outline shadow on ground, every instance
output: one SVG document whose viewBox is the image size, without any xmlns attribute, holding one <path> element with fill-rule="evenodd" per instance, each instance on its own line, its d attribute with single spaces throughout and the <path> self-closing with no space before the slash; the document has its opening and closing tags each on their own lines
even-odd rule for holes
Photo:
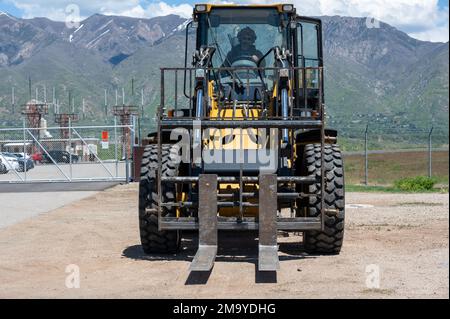
<svg viewBox="0 0 450 319">
<path fill-rule="evenodd" d="M 256 232 L 233 232 L 219 231 L 218 246 L 218 250 L 216 262 L 247 262 L 255 265 L 255 283 L 277 283 L 277 272 L 262 272 L 258 270 L 258 241 Z M 132 245 L 123 250 L 122 256 L 136 260 L 159 261 L 192 261 L 197 250 L 198 244 L 197 234 L 192 233 L 183 233 L 183 238 L 180 250 L 177 254 L 155 254 L 149 255 L 144 253 L 141 245 Z M 304 250 L 303 245 L 299 242 L 283 242 L 282 237 L 279 240 L 279 257 L 280 262 L 288 260 L 300 260 L 304 259 L 315 258 L 315 256 L 308 255 Z M 207 272 L 191 272 L 185 282 L 186 285 L 199 285 L 206 284 L 212 271 Z"/>
</svg>

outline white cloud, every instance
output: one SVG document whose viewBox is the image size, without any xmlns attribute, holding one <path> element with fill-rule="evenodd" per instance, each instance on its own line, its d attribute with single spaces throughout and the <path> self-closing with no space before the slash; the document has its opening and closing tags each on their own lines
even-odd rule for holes
<svg viewBox="0 0 450 319">
<path fill-rule="evenodd" d="M 119 15 L 144 18 L 148 18 L 172 14 L 175 14 L 186 18 L 192 16 L 192 6 L 188 4 L 170 5 L 163 1 L 159 1 L 119 0 L 27 0 L 5 0 L 24 12 L 23 18 L 46 17 L 53 20 L 64 21 L 67 16 L 66 10 L 67 6 L 74 4 L 78 6 L 80 10 L 80 18 L 82 19 L 96 13 L 108 15 Z"/>
<path fill-rule="evenodd" d="M 164 16 L 172 14 L 180 16 L 186 18 L 190 18 L 192 15 L 193 8 L 190 4 L 170 5 L 163 1 L 159 2 L 152 2 L 146 5 L 138 4 L 136 5 L 121 11 L 119 10 L 108 10 L 101 13 L 108 15 L 117 15 L 134 17 L 145 18 L 150 18 L 160 16 Z"/>
<path fill-rule="evenodd" d="M 299 13 L 303 15 L 337 15 L 363 17 L 370 16 L 392 25 L 418 39 L 432 41 L 448 41 L 449 19 L 448 8 L 439 8 L 437 0 L 280 0 L 275 2 L 286 2 L 295 4 Z M 187 18 L 192 15 L 192 5 L 185 3 L 171 5 L 163 1 L 145 0 L 77 0 L 3 0 L 13 4 L 24 12 L 24 17 L 29 18 L 39 16 L 44 16 L 55 20 L 64 21 L 67 15 L 65 11 L 66 6 L 72 3 L 76 3 L 81 11 L 82 18 L 95 13 L 118 15 L 146 18 L 171 14 L 175 14 Z M 275 1 L 263 0 L 236 0 L 232 1 L 214 0 L 204 2 L 215 3 L 272 3 Z"/>
<path fill-rule="evenodd" d="M 449 17 L 448 8 L 439 8 L 438 4 L 438 0 L 280 0 L 279 2 L 293 3 L 296 7 L 299 14 L 304 15 L 312 15 L 316 16 L 325 15 L 335 15 L 359 17 L 372 17 L 389 24 L 407 33 L 411 36 L 422 40 L 447 42 L 449 39 Z M 263 0 L 246 0 L 244 1 L 236 0 L 237 3 L 270 3 L 273 1 Z"/>
<path fill-rule="evenodd" d="M 410 36 L 417 39 L 425 41 L 440 42 L 445 42 L 449 41 L 449 29 L 448 22 L 446 26 L 432 28 L 432 29 L 419 32 L 409 33 Z"/>
<path fill-rule="evenodd" d="M 192 6 L 188 4 L 172 5 L 168 5 L 167 3 L 163 2 L 155 2 L 157 3 L 152 3 L 148 6 L 146 10 L 149 17 L 162 16 L 173 14 L 178 15 L 185 18 L 189 18 L 192 16 L 193 8 Z"/>
<path fill-rule="evenodd" d="M 102 14 L 109 15 L 115 15 L 132 17 L 141 18 L 145 18 L 146 16 L 146 12 L 144 8 L 140 5 L 138 5 L 131 8 L 123 10 L 124 11 L 113 11 L 107 10 L 102 13 Z"/>
</svg>

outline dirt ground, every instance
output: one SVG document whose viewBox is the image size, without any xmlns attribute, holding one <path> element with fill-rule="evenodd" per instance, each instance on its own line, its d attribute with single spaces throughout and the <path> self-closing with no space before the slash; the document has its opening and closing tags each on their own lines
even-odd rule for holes
<svg viewBox="0 0 450 319">
<path fill-rule="evenodd" d="M 302 251 L 301 236 L 279 236 L 281 269 L 276 275 L 257 272 L 257 242 L 252 234 L 244 233 L 239 235 L 221 234 L 219 238 L 219 254 L 212 272 L 208 274 L 190 274 L 188 268 L 197 247 L 192 237 L 184 240 L 182 252 L 176 256 L 145 256 L 140 247 L 137 218 L 137 184 L 118 186 L 95 195 L 0 230 L 0 298 L 92 298 L 309 298 L 449 298 L 449 194 L 377 194 L 347 193 L 346 230 L 343 250 L 339 256 L 310 256 Z M 66 288 L 67 266 L 72 264 L 79 266 L 80 276 L 80 288 Z M 369 288 L 367 284 L 374 273 L 374 269 L 379 269 L 379 288 Z M 359 206 L 354 204 L 374 205 Z"/>
</svg>

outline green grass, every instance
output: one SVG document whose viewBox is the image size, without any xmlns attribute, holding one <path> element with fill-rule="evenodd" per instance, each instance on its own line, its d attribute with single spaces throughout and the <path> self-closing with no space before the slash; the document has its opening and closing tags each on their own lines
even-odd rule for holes
<svg viewBox="0 0 450 319">
<path fill-rule="evenodd" d="M 103 149 L 99 144 L 98 152 L 97 156 L 102 160 L 108 160 L 115 159 L 115 146 L 110 144 L 108 149 Z M 122 147 L 119 146 L 117 152 L 117 158 L 120 160 L 122 157 Z"/>
<path fill-rule="evenodd" d="M 394 206 L 428 206 L 433 207 L 440 206 L 444 206 L 444 204 L 442 203 L 424 202 L 405 202 L 397 204 Z"/>
<path fill-rule="evenodd" d="M 415 191 L 408 191 L 397 188 L 394 186 L 386 186 L 360 185 L 350 184 L 345 186 L 346 193 L 347 192 L 367 192 L 390 193 L 447 193 L 449 192 L 448 187 L 434 188 L 429 190 Z"/>
<path fill-rule="evenodd" d="M 399 193 L 403 192 L 391 186 L 374 186 L 356 185 L 352 184 L 354 185 L 346 185 L 345 188 L 346 192 L 374 192 L 393 193 Z"/>
<path fill-rule="evenodd" d="M 370 185 L 392 186 L 394 182 L 400 179 L 419 176 L 425 176 L 428 172 L 428 154 L 426 150 L 422 151 L 401 152 L 378 154 L 369 154 L 368 163 L 368 180 Z M 345 173 L 346 183 L 353 185 L 363 184 L 364 180 L 364 155 L 344 155 Z M 449 151 L 434 151 L 432 155 L 432 174 L 437 184 L 449 185 Z"/>
<path fill-rule="evenodd" d="M 414 177 L 404 178 L 398 180 L 394 182 L 394 187 L 401 190 L 408 191 L 416 192 L 421 191 L 426 191 L 433 190 L 436 181 L 435 179 L 424 176 L 418 176 Z"/>
</svg>

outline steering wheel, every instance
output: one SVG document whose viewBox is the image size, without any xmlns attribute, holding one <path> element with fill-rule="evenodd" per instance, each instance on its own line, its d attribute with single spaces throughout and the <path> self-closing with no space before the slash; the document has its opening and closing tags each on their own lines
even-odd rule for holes
<svg viewBox="0 0 450 319">
<path fill-rule="evenodd" d="M 235 64 L 239 64 L 240 65 L 235 65 L 238 66 L 253 67 L 257 67 L 257 64 L 259 60 L 256 56 L 257 55 L 239 55 L 232 64 L 233 67 Z"/>
<path fill-rule="evenodd" d="M 257 68 L 257 60 L 256 62 L 254 58 L 255 57 L 246 55 L 247 56 L 239 56 L 231 65 L 231 67 L 236 68 L 244 68 L 241 70 L 236 70 L 233 72 L 237 73 L 240 78 L 246 78 L 253 79 L 258 77 L 257 70 L 251 70 L 251 68 Z"/>
</svg>

